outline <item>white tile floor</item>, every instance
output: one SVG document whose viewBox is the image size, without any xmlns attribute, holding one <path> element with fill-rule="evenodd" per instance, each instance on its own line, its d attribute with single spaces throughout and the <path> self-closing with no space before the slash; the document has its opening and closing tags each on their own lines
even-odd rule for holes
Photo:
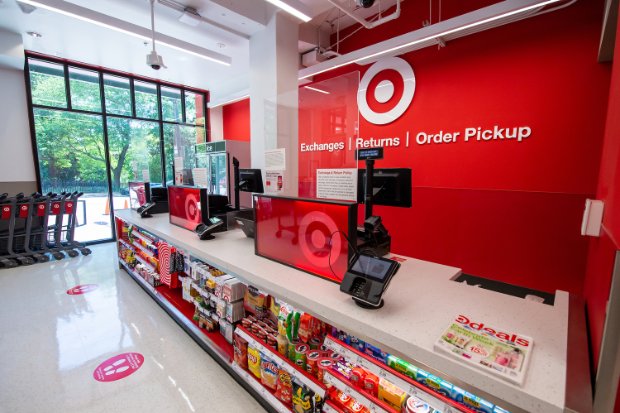
<svg viewBox="0 0 620 413">
<path fill-rule="evenodd" d="M 118 269 L 115 245 L 111 243 L 93 247 L 93 255 L 8 270 L 0 270 L 0 413 L 62 412 L 67 413 L 114 412 L 264 412 L 263 408 L 207 354 L 125 273 Z M 144 356 L 144 364 L 132 375 L 114 382 L 99 382 L 93 379 L 93 372 L 100 363 L 109 358 L 124 352 L 138 352 Z M 83 295 L 67 295 L 66 290 L 78 284 L 98 284 L 98 289 Z"/>
</svg>

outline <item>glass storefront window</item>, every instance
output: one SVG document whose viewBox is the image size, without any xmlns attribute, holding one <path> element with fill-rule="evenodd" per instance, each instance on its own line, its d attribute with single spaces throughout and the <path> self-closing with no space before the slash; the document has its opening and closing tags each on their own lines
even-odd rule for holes
<svg viewBox="0 0 620 413">
<path fill-rule="evenodd" d="M 64 68 L 62 64 L 52 63 L 33 59 L 29 59 L 30 83 L 32 101 L 33 105 L 39 105 L 51 107 L 66 108 L 67 104 L 66 87 L 64 73 Z"/>
<path fill-rule="evenodd" d="M 119 115 L 132 116 L 132 109 L 131 92 L 129 79 L 112 75 L 104 74 L 104 85 L 106 112 L 109 114 L 115 114 Z"/>
<path fill-rule="evenodd" d="M 163 121 L 178 122 L 183 122 L 183 116 L 181 96 L 181 92 L 179 89 L 167 87 L 161 87 L 161 96 L 163 116 Z"/>
<path fill-rule="evenodd" d="M 96 112 L 101 112 L 101 100 L 100 91 L 99 74 L 93 71 L 69 67 L 69 75 L 71 99 L 71 103 L 72 109 L 82 110 Z"/>
<path fill-rule="evenodd" d="M 135 97 L 136 115 L 138 118 L 159 119 L 159 106 L 157 94 L 157 88 L 155 84 L 139 81 L 134 82 Z"/>
</svg>

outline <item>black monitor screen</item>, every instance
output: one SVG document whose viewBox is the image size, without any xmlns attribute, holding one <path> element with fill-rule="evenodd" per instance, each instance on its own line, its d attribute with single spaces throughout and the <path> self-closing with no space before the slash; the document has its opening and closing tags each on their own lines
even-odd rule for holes
<svg viewBox="0 0 620 413">
<path fill-rule="evenodd" d="M 147 203 L 151 201 L 150 196 L 150 184 L 147 182 L 129 182 L 128 187 L 130 202 L 130 209 L 137 209 Z"/>
<path fill-rule="evenodd" d="M 264 189 L 263 184 L 261 170 L 259 169 L 239 169 L 239 187 L 240 191 L 247 192 L 260 193 L 264 193 Z"/>
<path fill-rule="evenodd" d="M 400 207 L 411 207 L 411 190 L 412 186 L 411 182 L 411 169 L 405 168 L 396 168 L 392 169 L 374 169 L 373 178 L 373 204 L 380 205 Z M 360 168 L 358 178 L 358 202 L 363 203 L 365 200 L 365 192 L 366 170 Z"/>
<path fill-rule="evenodd" d="M 364 255 L 360 255 L 353 265 L 351 270 L 357 273 L 365 275 L 368 277 L 378 281 L 383 281 L 388 273 L 390 268 L 392 264 L 388 261 Z"/>
</svg>

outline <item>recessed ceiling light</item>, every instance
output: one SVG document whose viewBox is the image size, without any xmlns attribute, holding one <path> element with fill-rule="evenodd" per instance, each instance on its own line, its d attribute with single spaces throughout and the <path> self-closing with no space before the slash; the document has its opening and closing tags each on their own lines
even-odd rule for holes
<svg viewBox="0 0 620 413">
<path fill-rule="evenodd" d="M 39 33 L 34 31 L 28 31 L 27 34 L 32 37 L 35 38 L 39 38 L 43 37 L 42 34 Z"/>
</svg>

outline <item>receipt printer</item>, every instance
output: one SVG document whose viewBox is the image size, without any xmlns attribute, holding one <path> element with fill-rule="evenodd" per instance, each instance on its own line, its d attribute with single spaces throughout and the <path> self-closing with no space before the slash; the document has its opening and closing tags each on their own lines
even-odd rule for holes
<svg viewBox="0 0 620 413">
<path fill-rule="evenodd" d="M 377 309 L 383 307 L 383 301 L 382 296 L 389 284 L 391 280 L 400 267 L 399 263 L 395 261 L 383 258 L 362 254 L 358 254 L 354 258 L 345 274 L 340 286 L 341 291 L 352 296 L 353 300 L 361 307 L 371 309 Z"/>
</svg>

